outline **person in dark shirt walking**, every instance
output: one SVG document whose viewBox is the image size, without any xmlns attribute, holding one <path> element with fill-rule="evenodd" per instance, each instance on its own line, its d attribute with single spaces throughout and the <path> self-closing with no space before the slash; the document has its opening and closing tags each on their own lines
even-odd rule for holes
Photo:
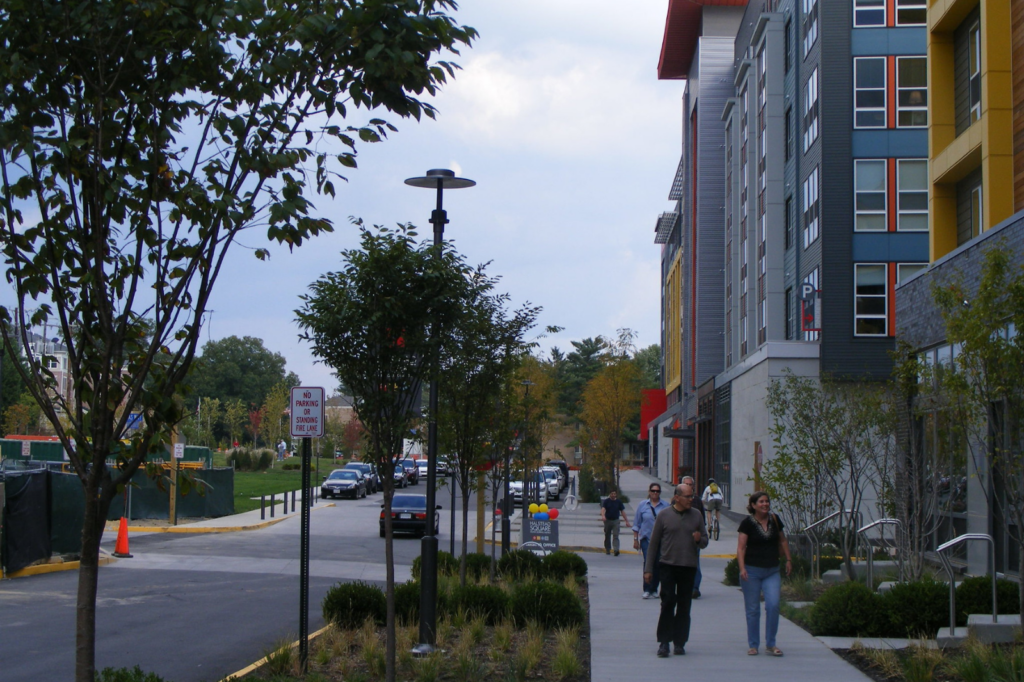
<svg viewBox="0 0 1024 682">
<path fill-rule="evenodd" d="M 790 548 L 778 515 L 770 512 L 770 498 L 766 492 L 755 492 L 749 499 L 747 509 L 750 515 L 741 522 L 738 529 L 737 559 L 745 605 L 748 643 L 748 655 L 758 655 L 760 618 L 760 600 L 763 592 L 765 607 L 765 652 L 773 656 L 782 656 L 784 652 L 776 646 L 776 637 L 778 629 L 781 582 L 779 559 L 781 549 L 786 557 L 786 576 L 790 574 L 792 567 Z"/>
<path fill-rule="evenodd" d="M 658 561 L 661 580 L 661 612 L 657 627 L 658 657 L 669 656 L 669 643 L 674 644 L 674 655 L 684 655 L 690 628 L 690 612 L 694 579 L 700 550 L 708 545 L 708 538 L 702 514 L 691 507 L 695 495 L 693 486 L 681 484 L 676 487 L 671 506 L 657 515 L 648 549 L 644 579 L 649 582 L 653 578 L 654 562 Z"/>
<path fill-rule="evenodd" d="M 604 546 L 607 555 L 614 549 L 614 555 L 619 557 L 620 551 L 619 537 L 620 525 L 620 518 L 628 524 L 629 520 L 625 512 L 625 505 L 618 498 L 617 491 L 613 489 L 601 505 L 601 514 L 604 530 Z"/>
</svg>

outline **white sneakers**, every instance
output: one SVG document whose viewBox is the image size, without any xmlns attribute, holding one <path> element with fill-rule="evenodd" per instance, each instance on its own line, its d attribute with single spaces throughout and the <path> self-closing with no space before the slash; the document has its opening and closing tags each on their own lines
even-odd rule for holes
<svg viewBox="0 0 1024 682">
<path fill-rule="evenodd" d="M 650 599 L 651 595 L 649 592 L 645 591 L 644 591 L 642 595 L 642 598 L 646 600 L 646 599 Z"/>
</svg>

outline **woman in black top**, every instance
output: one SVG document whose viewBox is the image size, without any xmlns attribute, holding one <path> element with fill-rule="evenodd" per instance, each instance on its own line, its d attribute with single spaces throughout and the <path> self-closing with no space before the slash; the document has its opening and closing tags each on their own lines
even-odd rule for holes
<svg viewBox="0 0 1024 682">
<path fill-rule="evenodd" d="M 755 492 L 749 499 L 747 508 L 750 515 L 741 522 L 738 531 L 737 557 L 746 613 L 748 644 L 748 655 L 757 655 L 759 644 L 760 598 L 763 592 L 766 616 L 765 633 L 766 653 L 775 656 L 782 656 L 783 652 L 776 645 L 776 636 L 778 628 L 781 581 L 779 558 L 781 548 L 786 558 L 786 573 L 788 577 L 792 569 L 790 549 L 779 516 L 770 512 L 770 500 L 766 492 Z"/>
</svg>

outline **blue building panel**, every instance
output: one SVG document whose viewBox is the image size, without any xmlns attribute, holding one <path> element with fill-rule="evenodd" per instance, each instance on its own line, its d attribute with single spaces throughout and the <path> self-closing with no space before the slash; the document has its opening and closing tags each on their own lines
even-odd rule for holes
<svg viewBox="0 0 1024 682">
<path fill-rule="evenodd" d="M 928 134 L 927 129 L 923 129 L 854 130 L 852 134 L 852 150 L 854 158 L 928 158 Z"/>
<path fill-rule="evenodd" d="M 888 55 L 921 55 L 927 53 L 927 36 L 925 27 L 895 27 L 891 28 L 857 28 L 852 31 L 851 42 L 851 52 L 854 57 L 863 56 Z"/>
<path fill-rule="evenodd" d="M 902 233 L 897 232 L 887 233 L 854 233 L 853 238 L 853 262 L 888 262 L 927 263 L 929 259 L 929 236 L 927 232 Z"/>
</svg>

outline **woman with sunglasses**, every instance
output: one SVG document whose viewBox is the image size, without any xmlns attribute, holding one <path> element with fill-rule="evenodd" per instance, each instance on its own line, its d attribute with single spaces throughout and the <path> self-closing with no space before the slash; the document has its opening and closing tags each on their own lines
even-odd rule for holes
<svg viewBox="0 0 1024 682">
<path fill-rule="evenodd" d="M 661 499 L 661 483 L 654 482 L 649 485 L 649 496 L 637 508 L 632 528 L 634 535 L 634 548 L 641 551 L 646 565 L 647 552 L 656 517 L 658 513 L 669 506 L 667 502 Z M 660 581 L 657 566 L 659 562 L 655 561 L 651 582 L 644 580 L 642 598 L 647 599 L 657 596 Z"/>
</svg>

